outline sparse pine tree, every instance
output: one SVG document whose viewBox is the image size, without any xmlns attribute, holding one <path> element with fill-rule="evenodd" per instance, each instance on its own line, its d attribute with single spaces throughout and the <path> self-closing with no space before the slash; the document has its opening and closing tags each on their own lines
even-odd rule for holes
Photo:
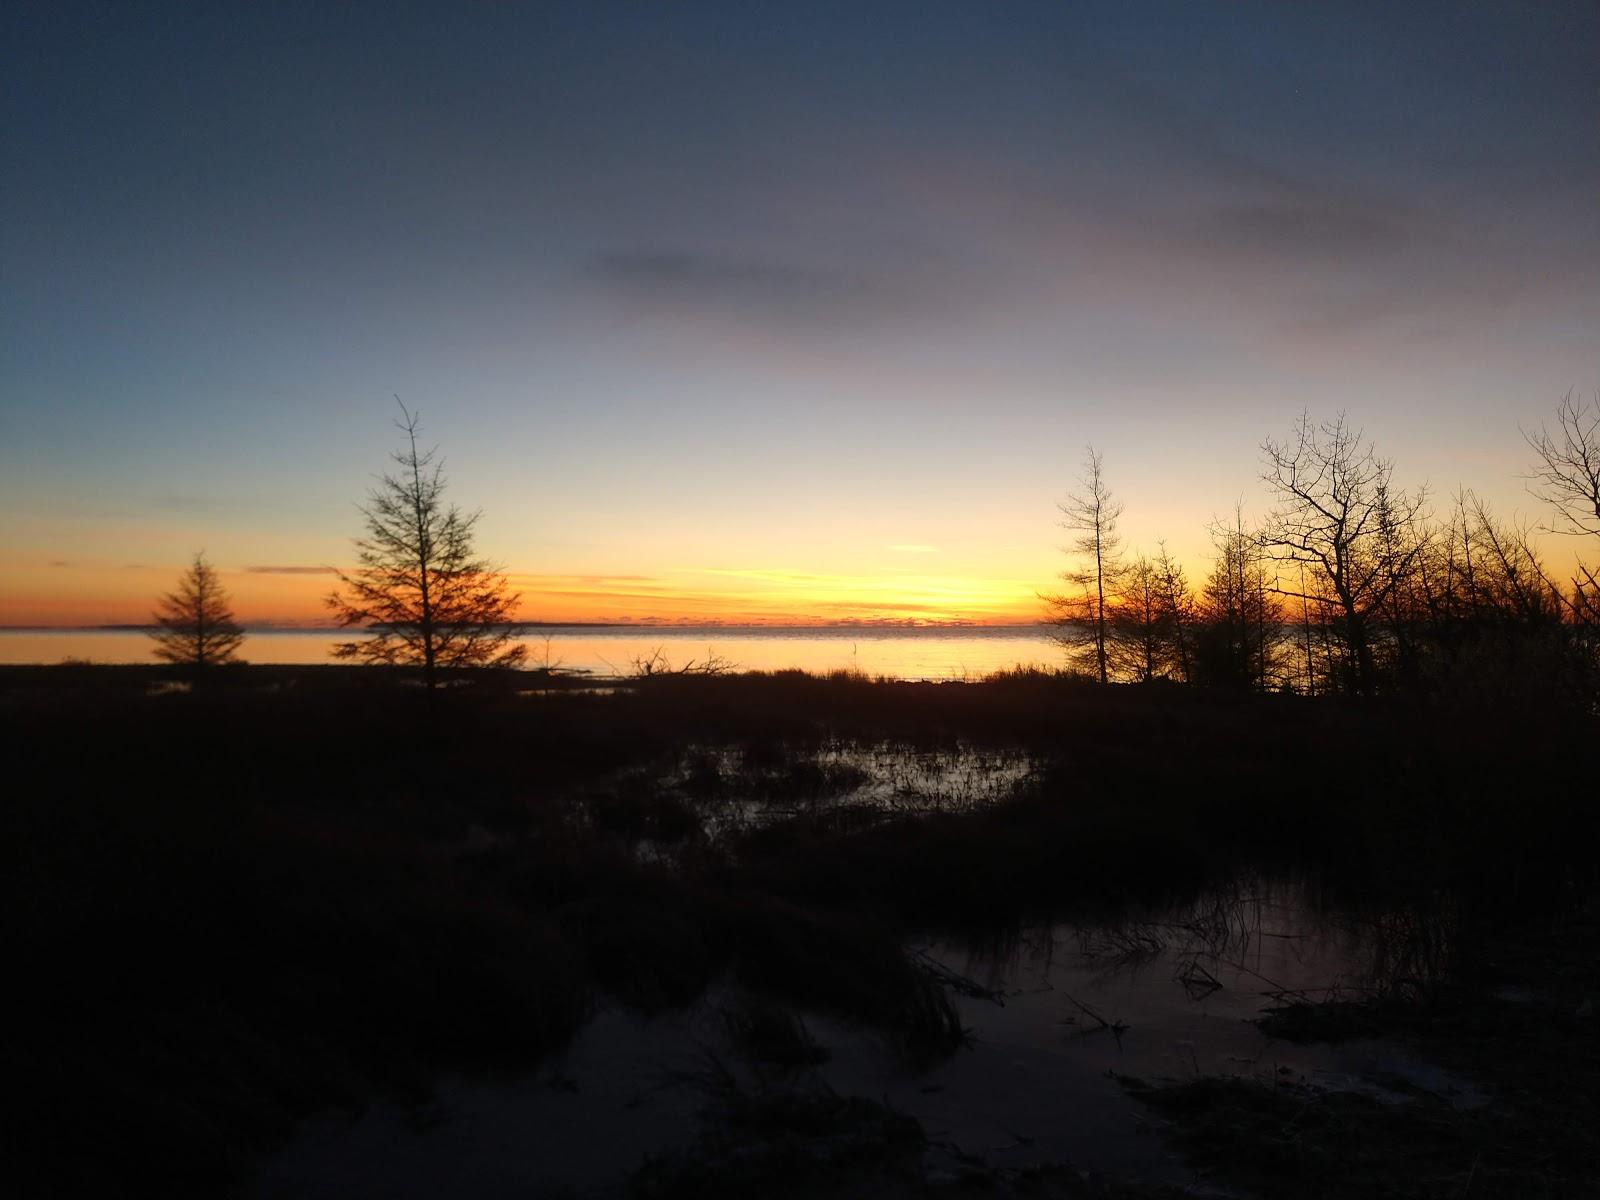
<svg viewBox="0 0 1600 1200">
<path fill-rule="evenodd" d="M 427 687 L 435 688 L 439 669 L 519 666 L 527 650 L 516 642 L 521 630 L 514 617 L 520 595 L 509 592 L 506 577 L 473 551 L 473 529 L 481 513 L 465 513 L 443 501 L 446 482 L 434 449 L 422 454 L 417 447 L 418 417 L 401 405 L 403 419 L 395 422 L 408 439 L 406 448 L 391 455 L 399 469 L 381 477 L 361 508 L 366 521 L 366 535 L 355 540 L 360 567 L 339 575 L 340 585 L 325 601 L 342 627 L 364 629 L 366 637 L 335 645 L 334 656 L 374 664 L 422 666 Z"/>
<path fill-rule="evenodd" d="M 153 617 L 157 627 L 149 633 L 156 644 L 153 650 L 155 656 L 167 662 L 200 668 L 236 662 L 236 652 L 244 638 L 243 631 L 235 622 L 228 598 L 214 568 L 198 552 L 174 591 L 163 596 Z"/>
<path fill-rule="evenodd" d="M 1183 567 L 1169 554 L 1165 542 L 1158 542 L 1158 555 L 1153 564 L 1157 573 L 1161 606 L 1170 627 L 1174 664 L 1179 678 L 1186 682 L 1193 678 L 1193 646 L 1194 628 L 1198 617 L 1197 606 Z"/>
<path fill-rule="evenodd" d="M 1100 682 L 1108 682 L 1110 672 L 1108 596 L 1114 601 L 1121 575 L 1121 540 L 1117 526 L 1123 509 L 1104 480 L 1102 457 L 1089 445 L 1080 489 L 1060 505 L 1062 527 L 1075 535 L 1066 551 L 1078 560 L 1061 578 L 1074 590 L 1042 596 L 1059 631 L 1056 638 L 1075 663 L 1091 666 Z"/>
</svg>

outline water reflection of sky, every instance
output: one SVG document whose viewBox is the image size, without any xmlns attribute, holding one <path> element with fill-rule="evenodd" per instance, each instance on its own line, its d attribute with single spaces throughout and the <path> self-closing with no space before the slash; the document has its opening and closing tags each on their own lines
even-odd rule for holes
<svg viewBox="0 0 1600 1200">
<path fill-rule="evenodd" d="M 1410 1102 L 1383 1082 L 1398 1079 L 1464 1106 L 1482 1102 L 1482 1094 L 1395 1044 L 1296 1045 L 1270 1038 L 1250 1021 L 1284 993 L 1360 995 L 1381 955 L 1365 918 L 1319 912 L 1295 887 L 1251 885 L 1210 895 L 1193 905 L 1112 924 L 1059 924 L 979 947 L 931 940 L 911 948 L 997 994 L 955 997 L 973 1042 L 941 1061 L 910 1063 L 880 1033 L 810 1013 L 805 1022 L 831 1059 L 783 1085 L 822 1088 L 881 1101 L 920 1120 L 929 1139 L 928 1166 L 934 1173 L 971 1155 L 1002 1168 L 1065 1162 L 1121 1180 L 1188 1184 L 1193 1174 L 1161 1136 L 1160 1120 L 1122 1087 L 1119 1075 L 1155 1082 L 1211 1075 L 1364 1092 L 1390 1104 Z M 376 1105 L 357 1119 L 330 1116 L 313 1123 L 263 1171 L 262 1195 L 335 1196 L 352 1179 L 395 1196 L 538 1194 L 565 1186 L 593 1195 L 621 1194 L 626 1176 L 646 1158 L 691 1142 L 709 1097 L 698 1083 L 713 1055 L 754 1087 L 762 1084 L 728 1044 L 720 1006 L 738 1002 L 733 988 L 718 987 L 689 1009 L 645 1022 L 609 1006 L 534 1075 L 510 1082 L 452 1082 L 424 1112 Z M 1183 977 L 1197 959 L 1219 986 L 1196 988 Z M 1121 1029 L 1104 1029 L 1090 1011 Z"/>
<path fill-rule="evenodd" d="M 1043 627 L 1022 626 L 951 630 L 859 629 L 758 629 L 746 627 L 664 628 L 660 629 L 560 627 L 542 629 L 524 639 L 530 666 L 553 665 L 567 671 L 603 676 L 630 674 L 634 662 L 661 650 L 672 669 L 716 655 L 737 670 L 769 671 L 796 668 L 819 674 L 841 669 L 908 679 L 948 679 L 978 676 L 1018 665 L 1059 665 L 1060 658 Z M 0 630 L 0 664 L 57 663 L 70 658 L 100 663 L 153 663 L 150 639 L 139 631 L 40 631 Z M 331 631 L 251 632 L 239 653 L 247 662 L 266 664 L 329 663 L 332 645 L 345 638 Z"/>
</svg>

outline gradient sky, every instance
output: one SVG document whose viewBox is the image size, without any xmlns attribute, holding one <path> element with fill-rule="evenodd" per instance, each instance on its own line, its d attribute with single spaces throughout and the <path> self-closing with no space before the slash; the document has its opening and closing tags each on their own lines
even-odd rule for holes
<svg viewBox="0 0 1600 1200">
<path fill-rule="evenodd" d="M 243 619 L 306 620 L 361 525 L 354 505 L 395 444 L 393 393 L 421 411 L 463 506 L 484 508 L 479 546 L 518 579 L 528 619 L 1032 619 L 1062 562 L 1056 510 L 1090 441 L 1100 449 L 1135 545 L 1162 537 L 1203 575 L 1207 521 L 1235 504 L 1261 511 L 1257 446 L 1300 413 L 1349 412 L 1412 483 L 1474 487 L 1504 510 L 1533 515 L 1522 436 L 1568 391 L 1600 387 L 1600 4 L 1163 4 L 65 4 L 5 5 L 0 226 L 0 624 L 140 621 L 197 548 L 219 565 Z"/>
</svg>

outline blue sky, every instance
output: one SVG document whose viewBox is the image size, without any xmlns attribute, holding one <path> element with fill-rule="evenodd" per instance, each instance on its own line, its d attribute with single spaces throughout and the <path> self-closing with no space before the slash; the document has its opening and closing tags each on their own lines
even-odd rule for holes
<svg viewBox="0 0 1600 1200">
<path fill-rule="evenodd" d="M 1519 427 L 1538 424 L 1564 392 L 1600 387 L 1600 11 L 1590 4 L 93 5 L 15 3 L 6 9 L 0 354 L 0 566 L 12 580 L 0 619 L 123 619 L 203 545 L 254 616 L 304 616 L 326 579 L 245 569 L 345 563 L 362 490 L 394 444 L 393 393 L 420 409 L 465 505 L 483 507 L 482 548 L 526 580 L 530 616 L 1019 616 L 1060 565 L 1054 506 L 1074 480 L 1086 441 L 1101 448 L 1136 544 L 1162 537 L 1203 570 L 1206 521 L 1239 499 L 1258 510 L 1257 446 L 1300 413 L 1350 412 L 1409 481 L 1472 488 L 1531 515 Z"/>
</svg>

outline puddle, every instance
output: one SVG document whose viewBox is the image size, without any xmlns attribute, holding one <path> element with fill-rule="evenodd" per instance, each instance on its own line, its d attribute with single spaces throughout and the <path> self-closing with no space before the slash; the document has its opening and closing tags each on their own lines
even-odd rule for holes
<svg viewBox="0 0 1600 1200">
<path fill-rule="evenodd" d="M 1174 911 L 1106 924 L 1060 924 L 982 948 L 934 939 L 909 948 L 929 969 L 948 978 L 972 1044 L 937 1063 L 910 1063 L 879 1034 L 813 1013 L 802 1014 L 812 1037 L 829 1051 L 828 1061 L 785 1078 L 883 1102 L 919 1120 L 928 1135 L 928 1170 L 937 1173 L 969 1156 L 1011 1168 L 1065 1162 L 1128 1182 L 1188 1184 L 1192 1175 L 1161 1135 L 1159 1122 L 1121 1086 L 1118 1075 L 1158 1082 L 1206 1075 L 1254 1078 L 1366 1093 L 1392 1105 L 1411 1102 L 1420 1090 L 1469 1108 L 1487 1102 L 1488 1095 L 1389 1042 L 1298 1045 L 1270 1038 L 1250 1021 L 1284 998 L 1358 997 L 1394 950 L 1384 922 L 1318 914 L 1299 888 L 1280 884 L 1230 889 Z M 399 1197 L 468 1194 L 478 1197 L 554 1194 L 617 1195 L 647 1156 L 692 1144 L 709 1098 L 703 1081 L 728 1069 L 749 1082 L 758 1074 L 732 1047 L 722 1007 L 739 1002 L 738 991 L 721 985 L 688 1010 L 648 1022 L 605 1008 L 533 1077 L 502 1083 L 449 1081 L 424 1111 L 376 1105 L 359 1118 L 320 1118 L 263 1168 L 259 1196 L 334 1197 L 360 1190 Z"/>
<path fill-rule="evenodd" d="M 598 1012 L 566 1049 L 550 1056 L 535 1075 L 511 1081 L 446 1080 L 432 1102 L 421 1109 L 388 1103 L 373 1104 L 358 1116 L 331 1114 L 309 1121 L 291 1143 L 263 1164 L 253 1193 L 260 1197 L 341 1200 L 352 1195 L 379 1195 L 401 1199 L 455 1195 L 490 1200 L 572 1194 L 620 1195 L 626 1178 L 650 1156 L 693 1141 L 705 1097 L 689 1080 L 703 1068 L 705 1042 L 711 1035 L 711 1010 L 705 1005 L 647 1022 L 610 1008 Z"/>
<path fill-rule="evenodd" d="M 714 838 L 796 818 L 821 818 L 843 829 L 901 816 L 984 807 L 1013 799 L 1033 778 L 1037 764 L 1026 753 L 960 745 L 945 749 L 925 749 L 889 742 L 865 745 L 848 742 L 831 742 L 804 750 L 788 747 L 700 747 L 689 750 L 671 770 L 648 777 L 650 787 L 679 799 L 694 814 L 705 837 Z"/>
<path fill-rule="evenodd" d="M 1251 1020 L 1282 999 L 1360 998 L 1393 952 L 1392 922 L 1318 915 L 1299 889 L 1286 884 L 1216 893 L 1182 910 L 1108 924 L 1058 924 L 1005 945 L 975 949 L 941 941 L 919 944 L 914 950 L 978 985 L 956 999 L 963 1023 L 974 1032 L 973 1046 L 922 1072 L 909 1073 L 887 1054 L 837 1053 L 828 1081 L 838 1090 L 882 1097 L 920 1119 L 927 1130 L 998 1165 L 1017 1167 L 1064 1161 L 1129 1181 L 1186 1183 L 1190 1174 L 1151 1130 L 1151 1113 L 1124 1090 L 1116 1076 L 1135 1076 L 1150 1082 L 1187 1080 L 1200 1075 L 1288 1080 L 1330 1090 L 1358 1090 L 1400 1104 L 1424 1090 L 1466 1108 L 1488 1102 L 1488 1095 L 1391 1043 L 1295 1044 L 1268 1037 Z"/>
</svg>

